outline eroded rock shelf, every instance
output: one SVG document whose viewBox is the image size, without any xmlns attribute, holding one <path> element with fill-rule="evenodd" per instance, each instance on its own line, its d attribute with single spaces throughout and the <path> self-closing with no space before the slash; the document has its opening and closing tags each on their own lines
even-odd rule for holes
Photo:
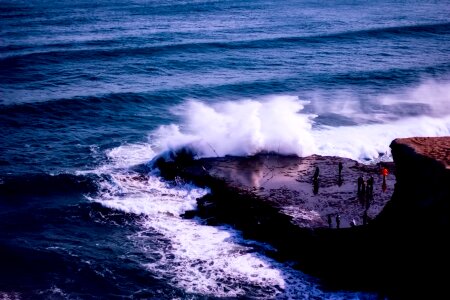
<svg viewBox="0 0 450 300">
<path fill-rule="evenodd" d="M 404 298 L 441 293 L 445 286 L 438 270 L 445 272 L 449 261 L 448 237 L 450 232 L 450 137 L 437 138 L 415 138 L 393 140 L 391 147 L 395 164 L 365 165 L 345 158 L 313 156 L 304 158 L 264 154 L 248 157 L 228 157 L 191 160 L 188 152 L 180 151 L 173 161 L 159 159 L 155 164 L 166 179 L 180 178 L 211 189 L 211 193 L 198 200 L 198 209 L 184 213 L 187 218 L 198 216 L 209 225 L 229 224 L 242 231 L 245 237 L 269 243 L 277 250 L 271 254 L 279 260 L 294 260 L 298 268 L 321 279 L 329 288 L 344 289 L 365 289 L 378 292 L 391 298 Z M 373 197 L 358 196 L 358 179 L 360 175 L 366 180 L 373 176 Z M 380 168 L 387 168 L 389 172 L 384 187 Z M 316 187 L 313 179 L 317 166 L 319 173 Z M 339 181 L 338 163 L 342 163 L 342 175 Z M 340 229 L 336 228 L 336 217 L 339 213 L 340 219 Z M 365 211 L 370 221 L 362 219 Z M 351 220 L 355 220 L 356 226 L 350 226 Z M 327 222 L 331 215 L 331 227 Z"/>
</svg>

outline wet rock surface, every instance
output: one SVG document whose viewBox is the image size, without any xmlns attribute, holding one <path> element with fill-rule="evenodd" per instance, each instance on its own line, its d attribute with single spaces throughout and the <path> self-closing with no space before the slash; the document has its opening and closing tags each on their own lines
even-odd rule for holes
<svg viewBox="0 0 450 300">
<path fill-rule="evenodd" d="M 362 225 L 365 212 L 368 219 L 373 219 L 382 209 L 391 196 L 393 191 L 395 180 L 393 175 L 387 175 L 385 192 L 382 187 L 383 179 L 380 171 L 381 165 L 365 165 L 349 159 L 333 157 L 312 156 L 304 158 L 292 156 L 268 155 L 258 155 L 250 157 L 229 157 L 198 160 L 185 169 L 187 173 L 203 176 L 210 176 L 215 179 L 220 180 L 238 193 L 264 202 L 274 208 L 278 208 L 280 213 L 290 217 L 293 224 L 300 227 L 307 228 L 329 227 L 328 216 L 332 219 L 331 227 L 336 228 L 336 216 L 340 215 L 340 228 L 350 227 L 352 219 L 358 225 Z M 358 192 L 358 179 L 361 175 L 366 183 L 371 176 L 374 181 L 372 194 L 367 190 Z M 393 163 L 383 165 L 393 172 Z M 317 167 L 319 174 L 315 183 L 314 176 Z M 339 163 L 343 164 L 339 178 Z"/>
</svg>

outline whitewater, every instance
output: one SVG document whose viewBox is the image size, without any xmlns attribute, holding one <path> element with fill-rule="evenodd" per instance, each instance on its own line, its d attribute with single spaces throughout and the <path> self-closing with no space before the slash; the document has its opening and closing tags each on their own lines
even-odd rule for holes
<svg viewBox="0 0 450 300">
<path fill-rule="evenodd" d="M 380 95 L 371 101 L 371 106 L 379 106 L 376 111 L 365 112 L 360 105 L 360 101 L 348 99 L 334 99 L 332 103 L 303 101 L 297 96 L 268 96 L 262 99 L 245 99 L 238 101 L 226 101 L 210 105 L 192 100 L 185 103 L 174 109 L 174 113 L 180 115 L 184 123 L 161 126 L 149 136 L 155 148 L 161 151 L 174 150 L 184 147 L 190 148 L 200 157 L 210 157 L 230 155 L 241 156 L 252 155 L 263 152 L 270 152 L 288 155 L 307 156 L 314 154 L 345 157 L 360 161 L 372 161 L 389 154 L 389 143 L 396 138 L 420 136 L 446 136 L 450 134 L 450 85 L 446 83 L 427 82 L 409 91 L 403 91 L 403 95 Z M 332 126 L 314 121 L 321 115 L 326 115 L 331 113 L 354 123 L 353 126 Z M 390 107 L 405 107 L 409 104 L 419 107 L 427 114 L 417 116 L 399 117 L 397 112 L 390 111 Z M 314 105 L 314 113 L 307 113 L 305 107 Z"/>
</svg>

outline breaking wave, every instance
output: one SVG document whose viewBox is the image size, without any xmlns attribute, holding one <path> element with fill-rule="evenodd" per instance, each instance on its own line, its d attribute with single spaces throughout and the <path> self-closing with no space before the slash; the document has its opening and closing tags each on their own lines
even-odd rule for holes
<svg viewBox="0 0 450 300">
<path fill-rule="evenodd" d="M 394 138 L 418 136 L 443 136 L 450 135 L 450 84 L 445 83 L 427 82 L 415 89 L 394 95 L 384 95 L 370 100 L 371 110 L 363 109 L 364 104 L 358 99 L 333 99 L 333 103 L 328 105 L 327 100 L 317 100 L 313 103 L 299 100 L 297 96 L 273 96 L 260 99 L 246 99 L 239 101 L 210 104 L 192 100 L 179 107 L 174 113 L 179 114 L 183 120 L 182 124 L 172 124 L 159 127 L 151 136 L 151 141 L 164 150 L 188 147 L 194 150 L 199 157 L 209 157 L 230 155 L 243 156 L 264 152 L 272 152 L 305 156 L 314 154 L 342 156 L 362 161 L 376 159 L 389 153 L 389 144 Z M 344 118 L 354 125 L 340 126 L 333 126 L 323 122 L 327 118 L 335 119 Z M 399 114 L 403 110 L 403 115 Z"/>
</svg>

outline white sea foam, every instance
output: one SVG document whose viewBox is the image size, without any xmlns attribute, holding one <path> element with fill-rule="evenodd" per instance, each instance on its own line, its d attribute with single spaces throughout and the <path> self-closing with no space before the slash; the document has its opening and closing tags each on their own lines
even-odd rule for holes
<svg viewBox="0 0 450 300">
<path fill-rule="evenodd" d="M 136 173 L 123 171 L 110 174 L 111 179 L 99 182 L 102 192 L 99 196 L 92 199 L 108 207 L 142 216 L 144 220 L 141 224 L 142 231 L 130 237 L 135 243 L 137 248 L 144 253 L 157 251 L 160 258 L 151 263 L 146 263 L 142 266 L 149 271 L 149 275 L 166 280 L 171 284 L 190 293 L 222 297 L 230 297 L 251 296 L 252 298 L 271 299 L 275 298 L 292 299 L 304 298 L 308 295 L 327 299 L 358 298 L 358 293 L 337 292 L 332 293 L 321 291 L 313 280 L 300 272 L 292 269 L 288 266 L 274 261 L 254 251 L 252 246 L 241 238 L 238 232 L 226 227 L 215 227 L 202 225 L 199 220 L 188 220 L 181 218 L 180 214 L 186 210 L 195 208 L 196 198 L 203 195 L 208 191 L 185 184 L 173 186 L 154 176 L 150 176 L 144 179 Z M 155 231 L 170 241 L 170 245 L 161 249 L 155 249 L 145 242 L 149 232 L 153 235 Z"/>
<path fill-rule="evenodd" d="M 0 299 L 5 300 L 18 300 L 23 299 L 23 298 L 19 292 L 6 292 L 0 291 Z"/>
<path fill-rule="evenodd" d="M 143 267 L 149 271 L 149 276 L 159 278 L 189 293 L 222 297 L 246 297 L 265 299 L 296 299 L 308 297 L 319 297 L 325 299 L 357 299 L 360 294 L 343 292 L 323 292 L 312 279 L 287 265 L 276 262 L 255 251 L 255 245 L 259 250 L 270 246 L 245 241 L 239 233 L 228 227 L 215 227 L 203 225 L 200 220 L 184 220 L 179 214 L 196 207 L 196 199 L 209 191 L 183 183 L 175 185 L 166 182 L 150 174 L 140 174 L 124 166 L 134 166 L 140 160 L 136 156 L 143 149 L 142 145 L 135 147 L 123 146 L 108 152 L 110 166 L 99 169 L 109 175 L 98 182 L 100 193 L 91 199 L 107 207 L 141 216 L 139 224 L 141 231 L 129 237 L 136 244 L 136 249 L 152 258 L 152 262 L 143 262 Z M 155 239 L 158 234 L 165 242 L 163 247 L 155 248 Z M 149 236 L 153 237 L 149 243 Z"/>
<path fill-rule="evenodd" d="M 145 143 L 141 143 L 139 144 L 128 144 L 117 147 L 110 150 L 106 151 L 106 155 L 111 162 L 114 167 L 127 167 L 140 164 L 146 163 L 154 157 L 155 153 L 151 144 Z"/>
<path fill-rule="evenodd" d="M 411 116 L 402 118 L 387 108 L 389 100 L 393 106 L 395 98 L 399 102 L 404 101 L 402 97 L 384 96 L 374 100 L 385 106 L 386 111 L 373 114 L 366 114 L 355 104 L 342 104 L 341 108 L 335 108 L 342 116 L 355 121 L 359 125 L 345 126 L 314 126 L 316 115 L 303 112 L 305 103 L 293 96 L 275 96 L 258 100 L 246 100 L 208 105 L 197 101 L 190 101 L 177 111 L 183 116 L 184 123 L 180 125 L 174 124 L 162 126 L 150 136 L 162 149 L 173 149 L 188 146 L 195 150 L 200 157 L 207 157 L 231 155 L 251 155 L 262 151 L 275 152 L 282 154 L 295 154 L 299 156 L 306 156 L 314 154 L 342 156 L 362 161 L 376 159 L 382 154 L 390 154 L 389 145 L 392 140 L 399 137 L 428 136 L 450 136 L 450 97 L 450 89 L 448 85 L 439 85 L 438 94 L 448 92 L 446 95 L 436 96 L 437 100 L 433 102 L 423 96 L 431 87 L 427 85 L 411 92 L 410 101 L 419 104 L 419 98 L 425 100 L 420 103 L 429 108 L 428 115 Z M 331 104 L 328 108 L 336 107 Z"/>
<path fill-rule="evenodd" d="M 311 133 L 313 115 L 297 113 L 303 109 L 305 103 L 298 101 L 297 97 L 289 96 L 277 96 L 264 101 L 246 100 L 235 102 L 224 102 L 209 106 L 203 103 L 195 101 L 190 101 L 184 105 L 184 110 L 180 110 L 185 120 L 183 127 L 174 124 L 160 127 L 152 136 L 164 148 L 168 149 L 188 145 L 192 146 L 202 156 L 246 155 L 264 151 L 272 151 L 287 154 L 307 155 L 313 153 L 315 148 Z"/>
<path fill-rule="evenodd" d="M 108 161 L 108 163 L 102 165 L 93 170 L 85 170 L 76 172 L 77 175 L 82 175 L 91 173 L 100 175 L 101 174 L 108 174 L 116 171 L 119 169 L 128 169 L 129 167 L 148 163 L 156 154 L 154 151 L 155 146 L 148 143 L 140 143 L 136 144 L 125 144 L 115 148 L 105 151 L 105 155 Z M 97 151 L 99 150 L 94 148 L 93 152 Z"/>
</svg>

